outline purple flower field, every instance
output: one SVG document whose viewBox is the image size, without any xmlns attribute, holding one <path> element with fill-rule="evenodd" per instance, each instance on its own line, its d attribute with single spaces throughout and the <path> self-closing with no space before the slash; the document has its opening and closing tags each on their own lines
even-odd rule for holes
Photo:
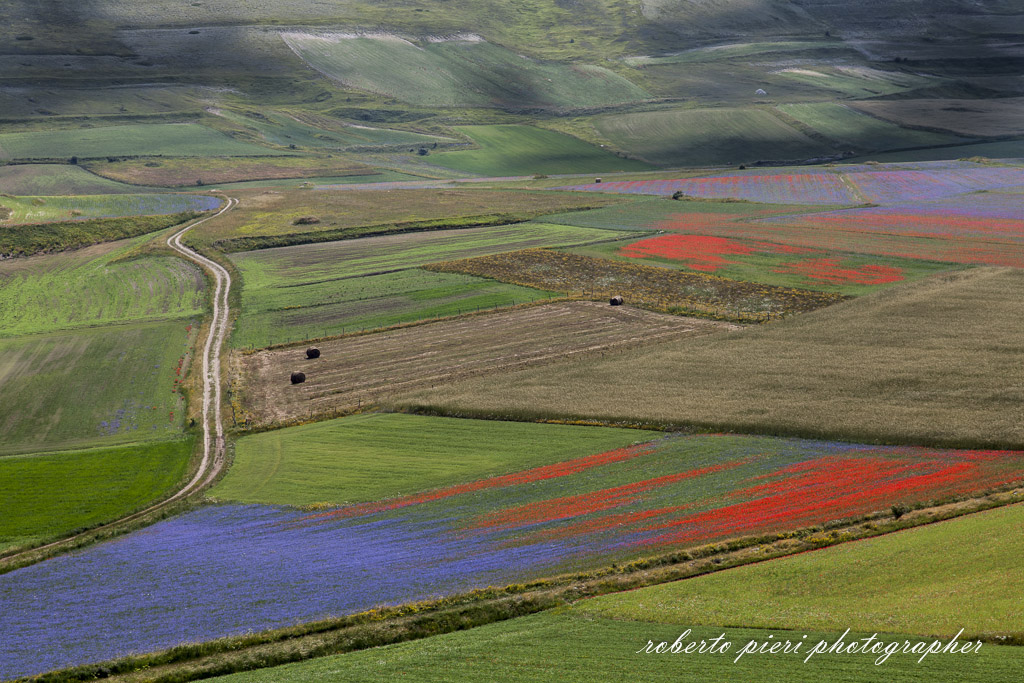
<svg viewBox="0 0 1024 683">
<path fill-rule="evenodd" d="M 964 169 L 946 169 L 930 171 L 900 170 L 845 174 L 847 178 L 853 182 L 866 200 L 874 203 L 887 204 L 936 199 L 982 190 L 987 190 L 1024 185 L 1024 169 L 1011 167 L 984 167 Z"/>
<path fill-rule="evenodd" d="M 761 437 L 676 435 L 629 447 L 393 499 L 316 512 L 260 505 L 224 505 L 203 508 L 116 539 L 0 576 L 0 678 L 22 676 L 200 641 L 300 623 L 596 566 L 722 538 L 800 528 L 888 507 L 893 501 L 920 501 L 998 486 L 1024 478 L 1024 453 L 992 451 L 941 451 Z"/>
</svg>

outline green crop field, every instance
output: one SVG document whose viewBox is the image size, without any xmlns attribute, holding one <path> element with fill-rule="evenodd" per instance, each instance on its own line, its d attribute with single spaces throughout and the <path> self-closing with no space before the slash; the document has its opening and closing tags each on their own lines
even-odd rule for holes
<svg viewBox="0 0 1024 683">
<path fill-rule="evenodd" d="M 13 547 L 37 543 L 128 514 L 168 491 L 184 477 L 191 453 L 191 441 L 182 440 L 89 450 L 0 457 L 0 552 Z"/>
<path fill-rule="evenodd" d="M 624 198 L 604 195 L 547 191 L 499 190 L 467 188 L 443 189 L 408 189 L 398 193 L 388 190 L 372 189 L 355 192 L 326 189 L 308 190 L 251 190 L 232 193 L 241 201 L 236 209 L 198 227 L 190 239 L 204 243 L 218 242 L 229 251 L 244 251 L 253 247 L 328 240 L 315 233 L 329 234 L 332 240 L 400 229 L 457 227 L 526 221 L 546 214 L 597 207 L 621 202 Z M 262 238 L 282 238 L 280 244 L 262 244 L 273 241 Z M 246 245 L 249 240 L 261 243 L 257 245 Z"/>
<path fill-rule="evenodd" d="M 242 314 L 236 324 L 231 343 L 236 347 L 264 347 L 285 339 L 303 338 L 308 339 L 354 331 L 507 306 L 552 296 L 552 293 L 464 275 L 410 269 L 392 273 L 283 286 L 260 287 L 249 282 L 242 292 Z"/>
<path fill-rule="evenodd" d="M 316 176 L 246 181 L 227 183 L 214 183 L 213 188 L 223 190 L 233 190 L 268 187 L 292 189 L 298 188 L 310 189 L 310 185 L 324 189 L 334 185 L 345 185 L 390 182 L 423 181 L 423 177 L 391 170 L 375 170 L 369 174 Z"/>
<path fill-rule="evenodd" d="M 206 282 L 197 266 L 178 258 L 161 256 L 150 256 L 118 262 L 119 258 L 130 252 L 148 238 L 144 237 L 99 245 L 75 251 L 20 259 L 0 260 L 0 337 L 51 332 L 58 330 L 123 322 L 163 319 L 197 315 L 204 310 Z"/>
<path fill-rule="evenodd" d="M 1024 270 L 985 267 L 934 277 L 892 288 L 783 321 L 738 332 L 679 341 L 603 359 L 582 360 L 490 378 L 473 379 L 413 394 L 395 403 L 406 406 L 427 406 L 464 415 L 575 417 L 659 421 L 757 433 L 786 433 L 828 438 L 925 444 L 1024 446 L 1024 426 L 1009 407 L 1017 404 L 1018 392 L 1007 380 L 1009 358 L 1022 344 L 1021 326 L 1006 324 L 1024 314 L 1019 291 L 1024 285 Z"/>
<path fill-rule="evenodd" d="M 396 414 L 365 414 L 243 437 L 237 442 L 235 461 L 227 476 L 210 493 L 220 500 L 283 505 L 337 504 L 378 500 L 512 472 L 620 448 L 646 439 L 644 434 L 635 430 L 558 425 L 483 421 Z"/>
<path fill-rule="evenodd" d="M 767 55 L 774 57 L 782 56 L 793 57 L 806 57 L 809 51 L 813 57 L 827 53 L 847 52 L 852 49 L 840 41 L 775 41 L 771 42 L 760 42 L 730 43 L 690 49 L 671 54 L 630 57 L 623 61 L 633 66 L 642 66 L 686 64 L 731 60 L 752 57 L 763 58 Z"/>
<path fill-rule="evenodd" d="M 1019 595 L 1006 588 L 1024 582 L 1024 566 L 1018 561 L 1024 549 L 1024 537 L 1013 531 L 1024 525 L 1024 505 L 1014 505 L 879 537 L 730 570 L 580 603 L 582 612 L 615 619 L 641 619 L 675 625 L 742 625 L 761 628 L 873 631 L 950 637 L 963 627 L 968 635 L 1024 633 Z"/>
<path fill-rule="evenodd" d="M 965 142 L 965 139 L 951 135 L 903 128 L 895 124 L 883 121 L 839 103 L 807 103 L 782 105 L 777 108 L 784 114 L 799 121 L 831 139 L 861 149 L 878 150 L 946 145 Z"/>
<path fill-rule="evenodd" d="M 720 637 L 731 643 L 730 652 L 719 654 L 638 654 L 649 642 L 673 644 L 687 628 L 636 620 L 601 619 L 577 608 L 527 616 L 464 631 L 281 666 L 210 679 L 219 683 L 310 683 L 322 681 L 359 683 L 407 680 L 435 683 L 615 683 L 623 681 L 649 681 L 653 683 L 818 683 L 823 680 L 853 683 L 941 681 L 945 683 L 1018 683 L 1024 662 L 1024 648 L 985 644 L 976 655 L 931 655 L 918 664 L 919 655 L 895 654 L 876 667 L 874 655 L 818 654 L 805 664 L 803 656 L 778 654 L 745 655 L 734 663 L 736 655 L 749 641 L 802 640 L 803 632 L 726 628 L 693 627 L 682 644 Z M 843 631 L 806 633 L 809 644 L 800 651 L 807 653 L 822 639 L 832 644 Z M 845 642 L 872 634 L 849 634 Z M 911 638 L 911 642 L 934 642 Z"/>
<path fill-rule="evenodd" d="M 198 218 L 201 214 L 194 212 L 176 214 L 76 220 L 6 226 L 0 226 L 0 259 L 66 251 L 103 243 L 147 235 Z"/>
<path fill-rule="evenodd" d="M 892 122 L 897 125 L 923 126 L 948 130 L 958 135 L 991 137 L 1018 136 L 1024 134 L 1024 122 L 1020 114 L 1024 98 L 997 98 L 993 99 L 940 99 L 880 100 L 852 103 L 851 107 L 863 112 Z"/>
<path fill-rule="evenodd" d="M 433 154 L 427 158 L 431 163 L 471 174 L 485 176 L 507 176 L 566 173 L 597 173 L 617 171 L 638 171 L 651 168 L 648 164 L 630 159 L 623 159 L 579 139 L 557 132 L 524 125 L 476 125 L 455 128 L 475 142 L 481 149 Z"/>
<path fill-rule="evenodd" d="M 180 435 L 184 416 L 183 398 L 176 390 L 177 364 L 188 355 L 196 332 L 193 322 L 183 319 L 175 321 L 87 328 L 72 331 L 0 339 L 0 450 L 0 454 L 37 452 L 173 438 Z"/>
<path fill-rule="evenodd" d="M 773 115 L 769 110 L 750 108 L 691 109 L 671 109 L 648 112 L 609 115 L 594 119 L 593 125 L 600 133 L 617 146 L 641 157 L 652 163 L 677 166 L 691 166 L 750 163 L 759 160 L 796 160 L 834 153 L 831 147 L 813 139 Z"/>
<path fill-rule="evenodd" d="M 107 194 L 132 194 L 140 192 L 140 188 L 95 175 L 79 166 L 48 164 L 20 164 L 0 166 L 0 193 L 8 195 L 33 195 L 40 196 Z"/>
<path fill-rule="evenodd" d="M 232 254 L 231 258 L 243 274 L 243 287 L 258 289 L 319 282 L 334 279 L 416 267 L 433 262 L 535 247 L 565 246 L 609 239 L 613 234 L 603 230 L 536 223 L 517 224 L 454 230 L 437 230 L 268 249 Z"/>
<path fill-rule="evenodd" d="M 117 217 L 177 214 L 192 211 L 203 211 L 209 204 L 218 205 L 220 201 L 209 197 L 185 194 L 104 194 L 98 195 L 0 197 L 0 225 L 10 225 Z M 4 214 L 8 215 L 8 219 L 1 219 Z"/>
<path fill-rule="evenodd" d="M 448 107 L 459 106 L 496 106 L 518 109 L 531 107 L 582 108 L 638 101 L 650 98 L 646 92 L 623 77 L 603 67 L 543 62 L 527 58 L 474 36 L 462 39 L 428 40 L 419 45 L 395 36 L 377 36 L 342 34 L 295 33 L 283 33 L 283 38 L 296 53 L 318 71 L 348 87 L 375 93 L 417 105 Z"/>
<path fill-rule="evenodd" d="M 273 154 L 274 150 L 238 141 L 222 133 L 198 124 L 130 124 L 117 126 L 10 133 L 0 133 L 0 159 L 43 159 L 77 157 L 88 158 L 131 155 L 154 156 L 247 156 Z"/>
<path fill-rule="evenodd" d="M 951 160 L 980 156 L 995 159 L 1024 159 L 1024 140 L 1007 140 L 995 142 L 961 145 L 928 149 L 898 151 L 865 155 L 861 158 L 886 163 Z"/>
<path fill-rule="evenodd" d="M 631 241 L 604 243 L 570 249 L 571 253 L 600 258 L 608 258 L 642 265 L 657 265 L 689 272 L 705 272 L 729 279 L 786 287 L 858 296 L 903 282 L 910 282 L 958 267 L 952 264 L 914 259 L 823 250 L 799 250 L 795 255 L 790 247 L 757 241 L 689 235 L 682 233 Z"/>
</svg>

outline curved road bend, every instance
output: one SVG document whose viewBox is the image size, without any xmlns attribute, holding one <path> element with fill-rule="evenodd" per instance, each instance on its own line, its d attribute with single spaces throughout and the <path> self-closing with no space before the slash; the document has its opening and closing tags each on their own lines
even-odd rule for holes
<svg viewBox="0 0 1024 683">
<path fill-rule="evenodd" d="M 227 202 L 217 213 L 200 219 L 187 225 L 170 236 L 166 241 L 169 246 L 183 256 L 211 273 L 215 282 L 213 301 L 213 316 L 203 350 L 201 370 L 203 379 L 202 423 L 203 427 L 203 455 L 196 473 L 186 485 L 169 497 L 145 509 L 88 531 L 0 559 L 1 565 L 33 553 L 71 543 L 88 535 L 140 518 L 179 500 L 212 481 L 223 467 L 225 442 L 221 408 L 220 366 L 221 350 L 227 333 L 229 318 L 228 295 L 231 284 L 230 273 L 219 264 L 182 244 L 181 239 L 191 229 L 232 209 L 238 203 L 237 199 L 227 197 Z M 210 424 L 211 405 L 213 416 L 213 430 Z"/>
</svg>

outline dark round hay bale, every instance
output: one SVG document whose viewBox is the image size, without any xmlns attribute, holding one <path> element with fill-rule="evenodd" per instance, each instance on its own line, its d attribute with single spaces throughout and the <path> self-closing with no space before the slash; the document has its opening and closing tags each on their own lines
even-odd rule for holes
<svg viewBox="0 0 1024 683">
<path fill-rule="evenodd" d="M 600 183 L 602 182 L 602 178 L 598 177 L 593 181 L 596 183 Z"/>
<path fill-rule="evenodd" d="M 624 300 L 622 296 L 618 295 L 611 297 L 609 305 L 615 306 L 619 306 L 624 304 Z"/>
<path fill-rule="evenodd" d="M 296 371 L 291 373 L 291 383 L 296 384 L 303 383 L 306 378 L 305 373 Z"/>
<path fill-rule="evenodd" d="M 321 353 L 319 349 L 314 347 L 311 347 L 306 350 L 306 355 L 307 359 L 315 359 L 320 357 Z"/>
</svg>

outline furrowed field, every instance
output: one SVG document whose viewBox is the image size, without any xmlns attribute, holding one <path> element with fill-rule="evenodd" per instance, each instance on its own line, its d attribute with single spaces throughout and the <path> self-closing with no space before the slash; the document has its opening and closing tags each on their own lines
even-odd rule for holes
<svg viewBox="0 0 1024 683">
<path fill-rule="evenodd" d="M 150 651 L 180 642 L 359 611 L 380 604 L 391 604 L 634 557 L 661 547 L 696 545 L 715 539 L 790 529 L 887 507 L 894 500 L 909 503 L 987 488 L 1024 478 L 1024 453 L 989 451 L 942 451 L 737 436 L 671 436 L 517 470 L 504 474 L 397 497 L 317 511 L 302 511 L 258 505 L 225 505 L 198 510 L 153 526 L 148 531 L 7 574 L 0 591 L 7 606 L 0 622 L 13 637 L 3 675 L 25 674 L 71 662 L 97 661 L 133 651 Z M 344 431 L 300 430 L 299 442 L 321 451 L 320 439 L 344 439 Z M 286 497 L 285 480 L 308 456 L 296 455 L 272 485 Z M 389 472 L 394 457 L 363 459 L 363 471 Z M 389 418 L 364 418 L 364 424 L 389 432 Z M 119 639 L 97 640 L 96 630 L 119 630 Z M 465 433 L 469 442 L 501 436 L 490 432 Z M 557 450 L 528 456 L 535 464 L 557 456 Z M 200 585 L 210 598 L 201 605 L 190 596 Z M 530 426 L 522 429 L 563 431 L 563 426 Z M 611 429 L 607 437 L 613 442 L 627 435 Z M 83 604 L 80 593 L 87 583 L 91 599 Z M 262 475 L 251 472 L 246 478 L 255 483 Z M 58 620 L 47 618 L 51 612 L 66 615 Z M 595 440 L 579 447 L 601 448 Z"/>
<path fill-rule="evenodd" d="M 170 441 L 91 450 L 0 457 L 0 553 L 14 547 L 39 543 L 128 514 L 164 494 L 184 477 L 191 452 L 191 441 Z M 97 489 L 104 492 L 101 497 L 96 494 Z"/>
<path fill-rule="evenodd" d="M 409 269 L 390 273 L 307 283 L 262 287 L 250 281 L 242 292 L 243 311 L 232 336 L 232 345 L 237 348 L 250 346 L 258 348 L 289 339 L 309 339 L 433 318 L 446 317 L 529 302 L 557 294 L 460 274 L 431 272 L 419 269 Z"/>
<path fill-rule="evenodd" d="M 564 291 L 567 296 L 600 299 L 621 295 L 631 304 L 669 313 L 703 315 L 725 319 L 762 321 L 774 316 L 812 310 L 840 301 L 838 295 L 760 285 L 696 273 L 683 273 L 672 270 L 544 249 L 531 249 L 428 265 L 429 270 L 470 274 L 535 288 Z"/>
<path fill-rule="evenodd" d="M 593 418 L 703 425 L 718 429 L 922 443 L 958 445 L 1018 445 L 1024 443 L 1024 430 L 1011 409 L 1020 399 L 1021 368 L 1011 360 L 1024 343 L 1022 327 L 1008 323 L 1024 313 L 1019 295 L 1024 273 L 1016 269 L 978 268 L 891 288 L 780 322 L 730 334 L 668 343 L 611 358 L 566 363 L 494 378 L 473 379 L 418 392 L 394 403 L 468 416 Z"/>
<path fill-rule="evenodd" d="M 303 348 L 293 346 L 241 356 L 242 406 L 258 425 L 293 420 L 370 404 L 409 388 L 445 384 L 458 377 L 507 372 L 513 368 L 549 364 L 568 357 L 601 354 L 608 351 L 730 329 L 735 326 L 708 320 L 664 315 L 636 309 L 582 301 L 554 303 L 439 321 L 400 329 L 328 340 L 318 344 L 323 356 L 307 361 Z M 299 369 L 308 376 L 304 384 L 289 385 L 289 373 Z"/>
</svg>

